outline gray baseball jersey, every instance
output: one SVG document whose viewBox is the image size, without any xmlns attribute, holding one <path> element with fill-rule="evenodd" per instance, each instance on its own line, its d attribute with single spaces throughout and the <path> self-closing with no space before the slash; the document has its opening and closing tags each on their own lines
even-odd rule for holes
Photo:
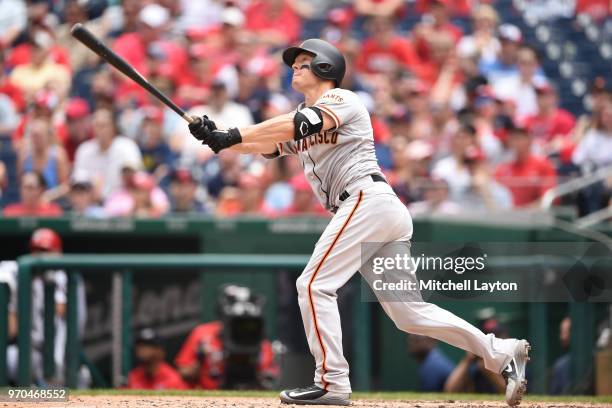
<svg viewBox="0 0 612 408">
<path fill-rule="evenodd" d="M 361 99 L 353 92 L 345 89 L 335 88 L 324 93 L 314 105 L 330 116 L 335 121 L 335 127 L 330 130 L 295 141 L 284 142 L 277 145 L 278 152 L 277 156 L 297 154 L 302 162 L 307 179 L 319 201 L 327 210 L 335 212 L 340 203 L 338 197 L 352 182 L 371 174 L 382 175 L 375 153 L 373 131 L 369 114 Z M 301 110 L 305 107 L 302 103 L 297 109 Z"/>
</svg>

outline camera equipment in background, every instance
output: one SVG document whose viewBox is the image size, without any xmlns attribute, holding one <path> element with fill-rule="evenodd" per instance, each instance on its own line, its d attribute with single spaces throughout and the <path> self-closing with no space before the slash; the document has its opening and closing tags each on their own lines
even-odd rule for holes
<svg viewBox="0 0 612 408">
<path fill-rule="evenodd" d="M 234 285 L 226 285 L 221 288 L 218 300 L 219 315 L 223 325 L 222 339 L 224 347 L 223 354 L 225 370 L 223 375 L 222 388 L 227 389 L 245 389 L 262 388 L 261 380 L 258 375 L 258 370 L 261 344 L 264 339 L 264 320 L 262 315 L 265 298 L 248 288 Z"/>
</svg>

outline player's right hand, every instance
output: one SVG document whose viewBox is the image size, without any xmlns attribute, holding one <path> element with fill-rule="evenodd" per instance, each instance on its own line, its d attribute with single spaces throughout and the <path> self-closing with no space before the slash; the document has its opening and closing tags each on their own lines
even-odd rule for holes
<svg viewBox="0 0 612 408">
<path fill-rule="evenodd" d="M 217 129 L 216 124 L 205 115 L 201 117 L 196 117 L 194 121 L 188 125 L 190 132 L 197 140 L 205 142 L 210 134 L 212 132 Z"/>
</svg>

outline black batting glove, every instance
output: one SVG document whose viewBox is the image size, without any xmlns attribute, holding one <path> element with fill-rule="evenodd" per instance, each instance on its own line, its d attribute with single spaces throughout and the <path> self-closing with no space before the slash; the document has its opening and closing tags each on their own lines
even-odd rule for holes
<svg viewBox="0 0 612 408">
<path fill-rule="evenodd" d="M 209 133 L 204 143 L 208 145 L 215 153 L 219 153 L 222 149 L 228 148 L 234 145 L 242 142 L 242 136 L 237 128 L 231 128 L 227 130 L 215 130 Z"/>
<path fill-rule="evenodd" d="M 197 140 L 206 142 L 207 138 L 211 132 L 216 130 L 217 128 L 216 124 L 205 115 L 201 117 L 197 117 L 196 120 L 188 125 L 190 132 Z"/>
</svg>

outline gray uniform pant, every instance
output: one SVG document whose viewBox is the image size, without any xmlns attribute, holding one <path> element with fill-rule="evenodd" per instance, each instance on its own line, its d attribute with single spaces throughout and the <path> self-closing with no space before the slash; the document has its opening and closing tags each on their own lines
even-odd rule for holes
<svg viewBox="0 0 612 408">
<path fill-rule="evenodd" d="M 350 393 L 349 366 L 343 354 L 340 318 L 336 300 L 338 291 L 362 266 L 361 242 L 380 242 L 409 241 L 412 235 L 412 220 L 406 207 L 397 197 L 390 186 L 385 183 L 372 181 L 370 177 L 365 177 L 348 186 L 350 196 L 343 202 L 318 241 L 310 261 L 296 282 L 299 305 L 310 350 L 316 361 L 314 383 L 318 386 L 333 392 Z M 429 336 L 465 350 L 483 358 L 486 369 L 499 373 L 511 360 L 517 339 L 500 339 L 484 333 L 464 320 L 433 304 L 420 301 L 393 300 L 379 298 L 382 307 L 398 328 L 406 332 Z"/>
</svg>

